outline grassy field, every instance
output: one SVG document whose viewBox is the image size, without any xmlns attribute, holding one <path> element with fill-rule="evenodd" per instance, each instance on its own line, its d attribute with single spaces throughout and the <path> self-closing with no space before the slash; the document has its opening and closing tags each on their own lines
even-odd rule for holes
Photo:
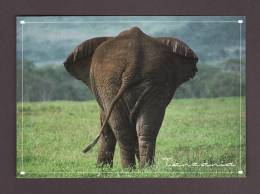
<svg viewBox="0 0 260 194">
<path fill-rule="evenodd" d="M 142 170 L 137 168 L 135 171 L 122 170 L 120 166 L 120 160 L 118 147 L 116 150 L 113 169 L 107 168 L 100 169 L 95 166 L 96 162 L 98 144 L 90 153 L 83 154 L 82 151 L 86 144 L 90 143 L 98 133 L 99 127 L 99 110 L 96 101 L 80 102 L 58 101 L 50 102 L 24 103 L 23 108 L 21 103 L 17 103 L 17 177 L 35 178 L 54 177 L 61 177 L 65 178 L 78 177 L 84 178 L 87 177 L 112 177 L 116 178 L 127 177 L 145 178 L 152 177 L 171 177 L 175 178 L 180 177 L 244 177 L 246 172 L 245 155 L 245 98 L 241 98 L 241 115 L 240 112 L 240 97 L 233 97 L 231 98 L 199 99 L 185 99 L 173 100 L 167 109 L 163 124 L 161 128 L 157 139 L 156 154 L 156 164 L 152 167 Z M 22 170 L 26 173 L 21 175 Z M 237 173 L 242 170 L 244 173 Z"/>
</svg>

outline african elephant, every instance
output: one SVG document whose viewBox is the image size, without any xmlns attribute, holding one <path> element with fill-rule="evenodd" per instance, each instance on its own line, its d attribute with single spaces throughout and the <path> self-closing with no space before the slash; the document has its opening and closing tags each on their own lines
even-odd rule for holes
<svg viewBox="0 0 260 194">
<path fill-rule="evenodd" d="M 69 55 L 64 63 L 65 68 L 71 75 L 85 83 L 93 93 L 100 107 L 101 130 L 97 138 L 83 151 L 86 152 L 92 148 L 100 138 L 100 145 L 97 162 L 101 166 L 105 164 L 112 166 L 116 142 L 119 144 L 122 167 L 135 167 L 135 154 L 140 163 L 140 167 L 153 164 L 154 160 L 156 139 L 163 120 L 166 108 L 173 96 L 177 88 L 183 83 L 194 77 L 197 70 L 196 64 L 198 60 L 197 54 L 183 42 L 175 38 L 163 37 L 154 38 L 147 35 L 137 27 L 134 27 L 122 32 L 115 37 L 100 37 L 87 40 L 76 47 L 74 51 Z"/>
</svg>

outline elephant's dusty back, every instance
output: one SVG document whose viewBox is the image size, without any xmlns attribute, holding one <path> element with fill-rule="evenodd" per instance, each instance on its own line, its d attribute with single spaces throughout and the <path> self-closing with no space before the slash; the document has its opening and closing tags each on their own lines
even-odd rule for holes
<svg viewBox="0 0 260 194">
<path fill-rule="evenodd" d="M 124 37 L 118 36 L 120 37 L 115 37 L 113 40 L 107 41 L 99 47 L 97 48 L 92 60 L 93 66 L 96 69 L 93 71 L 101 72 L 101 74 L 103 74 L 110 75 L 115 77 L 122 76 L 122 73 L 128 69 L 128 68 L 132 68 L 137 66 L 137 64 L 141 64 L 140 57 L 142 54 L 141 42 L 134 38 L 128 37 Z"/>
<path fill-rule="evenodd" d="M 163 75 L 160 75 L 166 72 L 165 71 L 166 63 L 170 63 L 170 56 L 172 53 L 165 47 L 153 38 L 148 36 L 134 28 L 132 29 L 133 33 L 129 30 L 125 32 L 121 33 L 116 37 L 108 41 L 107 41 L 97 48 L 92 61 L 94 70 L 93 71 L 97 72 L 95 76 L 104 81 L 106 80 L 111 82 L 111 79 L 115 84 L 117 81 L 121 84 L 121 79 L 125 77 L 130 80 L 132 79 L 137 82 L 137 80 L 148 79 L 149 77 L 154 78 L 158 78 L 163 79 Z"/>
<path fill-rule="evenodd" d="M 121 83 L 122 74 L 125 68 L 125 60 L 126 50 L 121 42 L 117 41 L 114 39 L 106 42 L 98 47 L 95 52 L 92 59 L 91 66 L 90 74 L 92 82 L 92 88 L 96 88 L 97 92 L 96 96 L 98 96 L 102 98 L 106 96 L 110 96 L 115 95 L 120 87 Z"/>
</svg>

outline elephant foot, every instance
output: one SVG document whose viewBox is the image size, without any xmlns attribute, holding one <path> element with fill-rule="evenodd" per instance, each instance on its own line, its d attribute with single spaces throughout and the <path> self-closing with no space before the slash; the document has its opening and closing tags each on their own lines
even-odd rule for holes
<svg viewBox="0 0 260 194">
<path fill-rule="evenodd" d="M 139 145 L 140 155 L 140 167 L 142 168 L 153 165 L 154 163 L 155 147 L 155 142 L 143 142 L 141 141 Z"/>
<path fill-rule="evenodd" d="M 108 167 L 112 168 L 113 166 L 113 160 L 114 152 L 107 152 L 109 151 L 106 152 L 101 154 L 101 152 L 99 155 L 97 161 L 97 167 Z"/>
<path fill-rule="evenodd" d="M 135 151 L 134 149 L 130 150 L 128 150 L 120 149 L 121 160 L 121 164 L 123 168 L 128 169 L 130 170 L 135 169 L 136 164 L 135 161 Z"/>
</svg>

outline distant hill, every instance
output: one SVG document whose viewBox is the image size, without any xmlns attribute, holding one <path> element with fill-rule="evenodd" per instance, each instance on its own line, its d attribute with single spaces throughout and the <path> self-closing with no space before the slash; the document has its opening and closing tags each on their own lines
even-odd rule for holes
<svg viewBox="0 0 260 194">
<path fill-rule="evenodd" d="M 39 17 L 25 17 L 24 20 L 39 21 L 73 22 L 72 23 L 38 24 L 25 24 L 23 29 L 24 53 L 24 58 L 39 66 L 51 64 L 61 64 L 72 50 L 83 41 L 87 39 L 99 36 L 115 36 L 120 32 L 131 27 L 136 26 L 140 27 L 144 32 L 151 36 L 157 37 L 162 36 L 167 36 L 179 38 L 185 42 L 196 52 L 199 57 L 199 63 L 213 65 L 218 65 L 230 59 L 240 59 L 240 25 L 236 22 L 184 22 L 187 21 L 235 21 L 240 17 L 216 17 L 175 17 L 171 16 L 157 17 L 132 17 L 127 17 Z M 21 26 L 18 22 L 17 27 L 17 60 L 21 59 Z M 245 60 L 245 26 L 241 27 L 241 49 L 242 59 Z M 95 21 L 98 23 L 93 23 L 73 24 L 80 21 L 86 22 L 91 21 Z M 171 21 L 179 21 L 177 22 L 169 22 Z M 116 22 L 123 21 L 120 23 Z"/>
<path fill-rule="evenodd" d="M 231 59 L 240 58 L 240 31 L 238 23 L 190 23 L 189 25 L 185 25 L 177 30 L 165 31 L 157 32 L 154 36 L 174 36 L 186 42 L 196 53 L 199 57 L 199 63 L 206 63 L 212 65 L 217 65 L 227 60 Z M 242 58 L 245 59 L 245 33 L 244 28 L 241 33 L 242 37 L 241 46 L 241 50 Z"/>
</svg>

